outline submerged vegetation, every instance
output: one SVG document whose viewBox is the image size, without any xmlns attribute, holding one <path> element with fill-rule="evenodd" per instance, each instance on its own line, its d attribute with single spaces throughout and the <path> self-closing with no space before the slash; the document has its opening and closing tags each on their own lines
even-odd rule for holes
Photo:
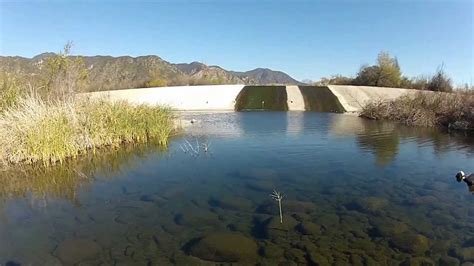
<svg viewBox="0 0 474 266">
<path fill-rule="evenodd" d="M 75 94 L 87 80 L 87 71 L 82 67 L 82 62 L 67 56 L 71 45 L 67 45 L 64 52 L 47 60 L 43 86 L 33 88 L 12 75 L 3 74 L 0 84 L 3 88 L 0 101 L 0 162 L 5 164 L 41 162 L 46 165 L 62 162 L 67 159 L 76 157 L 84 152 L 105 146 L 117 146 L 124 143 L 155 141 L 161 145 L 165 146 L 174 127 L 174 123 L 171 110 L 165 107 L 142 105 L 135 105 L 125 102 L 113 102 L 101 100 L 78 99 Z"/>
<path fill-rule="evenodd" d="M 376 120 L 392 120 L 399 121 L 408 125 L 430 127 L 440 126 L 458 130 L 474 131 L 474 93 L 467 91 L 459 91 L 454 93 L 436 93 L 420 92 L 413 95 L 405 95 L 393 100 L 385 101 L 371 102 L 364 106 L 360 116 Z"/>
</svg>

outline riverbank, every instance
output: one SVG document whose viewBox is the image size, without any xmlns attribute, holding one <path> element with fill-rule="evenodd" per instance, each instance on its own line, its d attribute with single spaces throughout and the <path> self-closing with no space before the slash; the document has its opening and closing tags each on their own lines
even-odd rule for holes
<svg viewBox="0 0 474 266">
<path fill-rule="evenodd" d="M 388 120 L 397 121 L 411 126 L 434 127 L 443 127 L 456 130 L 474 132 L 474 93 L 469 91 L 460 91 L 451 93 L 439 93 L 419 92 L 409 95 L 407 94 L 391 100 L 383 100 L 368 102 L 362 109 L 360 116 L 366 118 L 376 120 Z"/>
<path fill-rule="evenodd" d="M 21 98 L 13 105 L 0 112 L 0 162 L 4 165 L 23 163 L 41 163 L 45 165 L 60 163 L 70 158 L 74 158 L 89 150 L 93 150 L 108 146 L 117 147 L 124 143 L 155 142 L 159 145 L 166 146 L 170 136 L 176 129 L 176 123 L 171 109 L 160 106 L 153 106 L 144 104 L 134 105 L 124 101 L 112 101 L 81 99 L 45 100 L 32 94 Z"/>
</svg>

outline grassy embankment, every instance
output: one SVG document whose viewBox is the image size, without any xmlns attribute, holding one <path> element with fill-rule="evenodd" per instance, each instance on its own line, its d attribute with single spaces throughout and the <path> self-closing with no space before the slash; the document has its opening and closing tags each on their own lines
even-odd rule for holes
<svg viewBox="0 0 474 266">
<path fill-rule="evenodd" d="M 168 139 L 174 128 L 174 120 L 171 110 L 165 107 L 142 105 L 133 105 L 126 102 L 112 102 L 100 100 L 77 99 L 72 89 L 79 83 L 70 81 L 71 73 L 63 73 L 57 72 L 54 78 L 54 86 L 32 89 L 23 81 L 9 74 L 0 74 L 0 164 L 5 166 L 10 164 L 39 162 L 45 165 L 60 163 L 70 158 L 74 158 L 88 151 L 107 146 L 117 147 L 122 144 L 153 141 L 163 146 L 167 145 Z M 61 64 L 59 70 L 67 69 L 68 64 Z"/>
<path fill-rule="evenodd" d="M 390 101 L 385 101 L 371 102 L 364 106 L 360 116 L 363 117 L 376 120 L 392 120 L 401 122 L 405 124 L 415 126 L 434 127 L 438 126 L 458 130 L 469 131 L 474 132 L 474 92 L 470 91 L 458 91 L 451 93 L 440 93 L 420 92 L 413 95 L 405 95 Z"/>
<path fill-rule="evenodd" d="M 286 86 L 245 86 L 238 95 L 236 99 L 235 109 L 236 111 L 249 110 L 263 110 L 284 111 L 288 111 L 287 99 Z"/>
</svg>

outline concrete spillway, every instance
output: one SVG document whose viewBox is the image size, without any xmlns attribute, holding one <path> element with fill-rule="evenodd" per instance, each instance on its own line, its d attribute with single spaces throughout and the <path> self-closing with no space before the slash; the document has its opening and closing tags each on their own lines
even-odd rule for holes
<svg viewBox="0 0 474 266">
<path fill-rule="evenodd" d="M 287 100 L 288 110 L 293 111 L 305 111 L 305 103 L 304 98 L 300 89 L 298 86 L 286 86 Z"/>
<path fill-rule="evenodd" d="M 250 110 L 263 110 L 284 111 L 288 110 L 287 99 L 287 94 L 285 86 L 245 86 L 240 92 L 236 98 L 235 111 Z"/>
<path fill-rule="evenodd" d="M 312 111 L 325 112 L 360 112 L 362 108 L 367 102 L 393 99 L 405 94 L 415 93 L 415 91 L 406 89 L 359 86 L 339 86 L 334 85 L 324 86 L 256 86 L 234 85 L 207 85 L 205 86 L 188 86 L 145 88 L 84 93 L 78 96 L 96 99 L 103 99 L 115 101 L 123 100 L 139 104 L 167 105 L 177 110 L 189 111 L 204 110 L 234 110 L 238 111 L 247 110 Z"/>
</svg>

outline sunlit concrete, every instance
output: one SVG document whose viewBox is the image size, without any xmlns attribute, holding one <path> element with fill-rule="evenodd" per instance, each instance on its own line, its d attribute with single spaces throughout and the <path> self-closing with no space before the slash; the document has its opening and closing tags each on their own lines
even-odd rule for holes
<svg viewBox="0 0 474 266">
<path fill-rule="evenodd" d="M 385 100 L 389 100 L 397 98 L 403 95 L 409 93 L 413 93 L 417 91 L 413 90 L 396 88 L 381 87 L 359 86 L 337 85 L 329 85 L 328 87 L 331 91 L 338 99 L 346 111 L 347 112 L 352 112 L 357 113 L 361 111 L 363 106 L 368 103 L 374 101 Z"/>
<path fill-rule="evenodd" d="M 186 86 L 164 87 L 133 89 L 94 92 L 81 94 L 80 97 L 89 97 L 93 99 L 105 99 L 114 101 L 123 100 L 133 103 L 140 104 L 165 105 L 171 107 L 176 110 L 190 111 L 205 110 L 234 110 L 235 100 L 240 91 L 243 89 L 244 85 L 211 85 L 207 86 Z"/>
<path fill-rule="evenodd" d="M 288 110 L 293 111 L 304 111 L 305 109 L 305 105 L 303 96 L 298 86 L 286 86 L 287 98 Z"/>
</svg>

